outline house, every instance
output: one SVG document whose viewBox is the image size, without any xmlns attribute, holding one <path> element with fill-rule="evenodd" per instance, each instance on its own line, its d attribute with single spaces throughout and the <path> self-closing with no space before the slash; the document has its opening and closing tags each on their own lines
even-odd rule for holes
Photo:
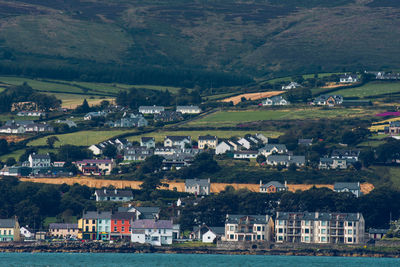
<svg viewBox="0 0 400 267">
<path fill-rule="evenodd" d="M 358 161 L 360 153 L 360 150 L 349 150 L 341 149 L 337 149 L 332 151 L 331 156 L 332 158 L 341 159 L 351 159 L 357 161 Z"/>
<path fill-rule="evenodd" d="M 288 105 L 291 103 L 285 99 L 281 96 L 273 96 L 275 97 L 268 98 L 262 101 L 262 106 L 277 106 Z"/>
<path fill-rule="evenodd" d="M 385 126 L 385 133 L 392 135 L 400 135 L 400 121 L 393 121 L 391 122 L 390 122 L 388 127 L 386 128 Z"/>
<path fill-rule="evenodd" d="M 176 170 L 178 170 L 184 167 L 187 167 L 191 165 L 194 159 L 194 156 L 186 154 L 173 154 L 175 155 L 168 156 L 164 156 L 164 159 L 162 163 L 162 170 L 170 170 L 174 168 Z"/>
<path fill-rule="evenodd" d="M 17 116 L 29 116 L 36 117 L 45 116 L 46 114 L 45 112 L 39 111 L 19 111 L 17 114 Z"/>
<path fill-rule="evenodd" d="M 99 240 L 107 241 L 110 240 L 111 236 L 111 221 L 112 213 L 107 211 L 103 211 L 101 212 L 97 212 L 97 234 L 96 239 Z"/>
<path fill-rule="evenodd" d="M 138 206 L 134 207 L 129 207 L 125 209 L 123 208 L 119 209 L 119 211 L 125 211 L 135 213 L 135 220 L 144 219 L 159 219 L 160 208 L 159 207 L 155 207 Z"/>
<path fill-rule="evenodd" d="M 283 154 L 288 153 L 288 150 L 284 144 L 266 144 L 266 145 L 258 150 L 258 152 L 266 157 L 267 157 L 273 154 Z"/>
<path fill-rule="evenodd" d="M 103 151 L 106 147 L 111 145 L 112 146 L 116 147 L 118 151 L 124 150 L 125 149 L 131 146 L 131 144 L 127 139 L 119 138 L 115 138 L 117 139 L 113 139 L 107 140 L 95 145 L 91 145 L 88 149 L 92 151 L 95 156 L 97 156 L 103 154 Z"/>
<path fill-rule="evenodd" d="M 97 226 L 98 212 L 96 211 L 86 211 L 88 212 L 84 212 L 82 218 L 78 220 L 78 239 L 91 240 L 96 240 L 97 238 Z"/>
<path fill-rule="evenodd" d="M 313 103 L 311 104 L 316 105 L 321 105 L 332 106 L 339 105 L 343 103 L 343 97 L 340 95 L 321 95 L 314 99 Z"/>
<path fill-rule="evenodd" d="M 103 147 L 100 147 L 102 146 L 95 144 L 97 145 L 93 145 L 89 146 L 88 150 L 89 149 L 91 152 L 92 150 L 93 155 L 98 156 L 102 154 L 103 152 Z"/>
<path fill-rule="evenodd" d="M 148 121 L 141 115 L 138 115 L 132 114 L 129 116 L 120 118 L 119 120 L 113 121 L 109 121 L 105 123 L 108 125 L 114 128 L 125 128 L 140 127 L 144 127 L 148 125 Z"/>
<path fill-rule="evenodd" d="M 136 214 L 131 212 L 117 212 L 111 215 L 111 240 L 122 239 L 127 240 L 131 239 L 131 230 L 132 232 L 131 224 L 132 222 L 135 218 Z"/>
<path fill-rule="evenodd" d="M 235 215 L 227 214 L 225 222 L 225 240 L 232 242 L 245 241 L 249 242 L 260 241 L 272 241 L 273 237 L 274 229 L 274 223 L 272 219 L 269 215 Z"/>
<path fill-rule="evenodd" d="M 255 136 L 257 139 L 262 141 L 262 143 L 267 144 L 268 144 L 269 141 L 268 137 L 267 137 L 264 135 L 260 133 L 256 133 Z"/>
<path fill-rule="evenodd" d="M 274 165 L 272 166 L 281 165 L 288 167 L 293 164 L 299 167 L 304 166 L 305 164 L 305 157 L 303 156 L 280 155 L 279 155 L 271 155 L 267 157 L 266 162 L 269 165 Z"/>
<path fill-rule="evenodd" d="M 60 124 L 64 124 L 68 125 L 69 128 L 77 127 L 77 125 L 74 121 L 68 120 L 57 120 L 56 123 Z"/>
<path fill-rule="evenodd" d="M 319 169 L 347 169 L 348 165 L 349 162 L 350 164 L 350 160 L 336 158 L 322 157 L 324 158 L 320 158 L 319 167 Z"/>
<path fill-rule="evenodd" d="M 226 152 L 230 152 L 234 151 L 234 147 L 227 141 L 222 141 L 216 146 L 215 150 L 215 154 L 219 155 L 220 154 L 225 154 Z"/>
<path fill-rule="evenodd" d="M 84 120 L 91 120 L 95 118 L 106 117 L 107 115 L 107 113 L 103 111 L 98 111 L 96 112 L 91 112 L 87 113 L 84 117 Z"/>
<path fill-rule="evenodd" d="M 35 238 L 35 234 L 33 230 L 31 229 L 26 225 L 25 227 L 20 227 L 20 237 L 21 235 L 24 239 L 25 240 L 33 240 Z"/>
<path fill-rule="evenodd" d="M 303 86 L 301 86 L 301 85 L 295 82 L 291 82 L 287 85 L 284 85 L 282 86 L 282 90 L 288 90 L 295 89 Z"/>
<path fill-rule="evenodd" d="M 168 220 L 163 220 L 145 219 L 143 220 L 135 220 L 132 224 L 131 242 L 136 243 L 145 244 L 149 244 L 154 246 L 171 245 L 173 240 L 173 235 L 174 229 L 172 221 Z"/>
<path fill-rule="evenodd" d="M 353 193 L 356 197 L 360 197 L 362 194 L 359 182 L 355 183 L 351 183 L 338 182 L 334 183 L 334 191 L 337 192 L 349 192 Z"/>
<path fill-rule="evenodd" d="M 310 243 L 325 244 L 329 243 L 334 244 L 358 244 L 364 242 L 365 226 L 365 222 L 362 213 L 345 213 L 311 212 L 277 212 L 275 223 L 275 236 L 277 244 L 285 242 L 290 243 Z"/>
<path fill-rule="evenodd" d="M 234 140 L 227 140 L 228 143 L 232 146 L 234 151 L 237 151 L 241 149 L 242 147 L 242 145 L 236 141 Z"/>
<path fill-rule="evenodd" d="M 311 146 L 313 142 L 313 141 L 312 137 L 311 139 L 298 139 L 298 145 L 303 146 Z"/>
<path fill-rule="evenodd" d="M 52 237 L 66 239 L 73 238 L 77 238 L 78 236 L 79 229 L 78 228 L 78 224 L 70 223 L 50 223 L 49 226 L 49 235 Z"/>
<path fill-rule="evenodd" d="M 55 129 L 51 126 L 46 124 L 40 123 L 32 123 L 34 124 L 29 124 L 25 126 L 25 132 L 28 133 L 36 133 L 53 132 L 54 130 Z"/>
<path fill-rule="evenodd" d="M 205 149 L 207 148 L 212 149 L 216 149 L 218 142 L 218 138 L 217 136 L 213 136 L 207 135 L 205 136 L 199 136 L 198 141 L 198 148 L 201 149 Z"/>
<path fill-rule="evenodd" d="M 198 227 L 194 227 L 192 233 L 191 231 L 190 238 L 193 240 L 199 240 L 203 242 L 204 243 L 213 243 L 215 239 L 219 239 L 224 236 L 225 232 L 225 228 L 223 227 L 210 227 L 204 224 L 203 225 Z"/>
<path fill-rule="evenodd" d="M 234 152 L 234 154 L 233 158 L 236 159 L 252 159 L 257 158 L 258 154 L 259 155 L 258 151 L 246 150 L 242 151 L 238 151 Z"/>
<path fill-rule="evenodd" d="M 141 147 L 145 147 L 149 149 L 150 148 L 155 148 L 155 138 L 153 137 L 141 137 L 140 144 Z"/>
<path fill-rule="evenodd" d="M 154 121 L 169 122 L 183 120 L 183 117 L 181 112 L 171 111 L 164 111 L 154 115 Z"/>
<path fill-rule="evenodd" d="M 271 181 L 266 184 L 264 184 L 263 185 L 262 180 L 260 180 L 260 187 L 259 192 L 262 193 L 275 193 L 285 191 L 289 190 L 288 189 L 286 181 L 285 180 L 285 185 L 282 184 L 276 181 Z"/>
<path fill-rule="evenodd" d="M 164 107 L 162 106 L 158 106 L 152 105 L 154 106 L 140 106 L 139 109 L 139 113 L 146 114 L 158 114 L 164 111 Z"/>
<path fill-rule="evenodd" d="M 368 234 L 370 239 L 375 240 L 379 240 L 381 239 L 388 233 L 389 229 L 376 229 L 370 228 Z"/>
<path fill-rule="evenodd" d="M 20 227 L 17 218 L 15 217 L 16 218 L 4 219 L 0 219 L 0 242 L 19 241 L 20 241 Z"/>
<path fill-rule="evenodd" d="M 126 149 L 124 152 L 124 161 L 143 161 L 147 158 L 153 155 L 154 152 L 153 149 L 149 149 L 146 147 L 133 147 Z"/>
<path fill-rule="evenodd" d="M 25 128 L 23 126 L 11 125 L 5 125 L 0 127 L 0 133 L 11 134 L 21 134 L 25 133 Z"/>
<path fill-rule="evenodd" d="M 182 149 L 184 149 L 186 146 L 191 144 L 191 137 L 189 136 L 166 136 L 164 139 L 164 147 L 178 147 Z"/>
<path fill-rule="evenodd" d="M 197 106 L 190 105 L 192 106 L 177 106 L 176 108 L 176 112 L 181 112 L 183 114 L 196 114 L 201 113 L 201 109 Z"/>
<path fill-rule="evenodd" d="M 250 148 L 252 144 L 252 142 L 248 139 L 244 137 L 242 138 L 241 138 L 236 142 L 238 143 L 242 146 L 247 149 L 251 149 Z"/>
<path fill-rule="evenodd" d="M 131 190 L 108 189 L 98 189 L 97 191 L 96 189 L 94 194 L 96 198 L 96 202 L 103 201 L 118 201 L 123 202 L 132 201 L 133 199 L 133 195 Z"/>
<path fill-rule="evenodd" d="M 358 76 L 354 74 L 349 74 L 345 73 L 344 75 L 340 75 L 339 78 L 339 82 L 342 83 L 354 83 L 358 82 Z"/>
<path fill-rule="evenodd" d="M 210 193 L 210 179 L 186 179 L 185 182 L 185 192 L 190 193 L 197 195 L 209 195 Z"/>
<path fill-rule="evenodd" d="M 80 172 L 81 172 L 85 175 L 107 175 L 111 174 L 111 172 L 114 166 L 114 162 L 113 159 L 86 159 L 84 160 L 75 162 L 74 164 L 76 165 Z"/>
<path fill-rule="evenodd" d="M 34 154 L 30 154 L 28 158 L 29 163 L 29 167 L 34 168 L 44 168 L 51 167 L 51 159 L 49 154 L 38 154 L 32 153 Z"/>
</svg>

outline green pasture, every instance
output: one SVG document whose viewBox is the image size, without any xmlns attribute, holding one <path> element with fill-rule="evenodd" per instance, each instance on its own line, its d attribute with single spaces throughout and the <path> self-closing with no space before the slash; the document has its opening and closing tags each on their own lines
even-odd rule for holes
<svg viewBox="0 0 400 267">
<path fill-rule="evenodd" d="M 233 111 L 224 111 L 216 112 L 196 120 L 190 122 L 185 126 L 194 126 L 198 127 L 203 126 L 216 126 L 214 127 L 233 126 L 240 123 L 257 121 L 268 120 L 278 120 L 313 119 L 336 118 L 343 118 L 374 115 L 377 111 L 375 110 L 342 108 L 342 107 L 337 108 L 325 109 L 317 107 L 308 107 L 310 108 L 296 109 L 287 109 L 283 110 L 281 109 L 273 110 L 259 109 L 255 110 Z"/>
<path fill-rule="evenodd" d="M 72 133 L 56 135 L 60 141 L 55 143 L 55 147 L 59 147 L 61 145 L 69 144 L 79 146 L 89 146 L 106 140 L 114 137 L 128 132 L 133 132 L 137 130 L 121 130 L 99 131 L 92 131 L 83 131 Z M 46 145 L 46 139 L 51 136 L 47 136 L 30 142 L 29 141 L 28 146 L 42 146 Z"/>
<path fill-rule="evenodd" d="M 25 149 L 20 149 L 12 152 L 11 153 L 0 156 L 0 161 L 4 161 L 11 157 L 12 158 L 16 159 L 18 161 L 22 154 L 23 155 L 25 153 Z M 39 149 L 38 153 L 43 154 L 49 153 L 51 152 L 56 153 L 56 149 L 52 149 L 42 148 L 44 149 Z"/>
<path fill-rule="evenodd" d="M 275 131 L 232 131 L 212 130 L 196 131 L 192 131 L 186 130 L 188 131 L 159 131 L 146 134 L 138 136 L 133 136 L 128 138 L 128 140 L 133 141 L 140 141 L 140 137 L 154 137 L 157 142 L 163 142 L 165 136 L 191 136 L 193 140 L 198 140 L 198 137 L 208 135 L 216 136 L 219 138 L 225 138 L 245 136 L 243 135 L 248 134 L 262 133 L 267 137 L 278 138 L 282 133 Z"/>
<path fill-rule="evenodd" d="M 360 87 L 344 89 L 339 90 L 334 92 L 334 94 L 342 95 L 344 97 L 357 97 L 361 98 L 370 97 L 376 96 L 384 94 L 396 93 L 400 93 L 400 82 L 372 82 L 364 85 Z"/>
</svg>

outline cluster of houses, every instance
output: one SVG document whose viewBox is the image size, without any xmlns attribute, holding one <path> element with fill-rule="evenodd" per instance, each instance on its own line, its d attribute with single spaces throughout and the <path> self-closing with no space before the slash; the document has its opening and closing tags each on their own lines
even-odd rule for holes
<svg viewBox="0 0 400 267">
<path fill-rule="evenodd" d="M 375 79 L 380 80 L 399 80 L 400 78 L 400 73 L 387 72 L 381 71 L 365 71 L 366 74 L 371 74 L 375 75 Z"/>
<path fill-rule="evenodd" d="M 27 121 L 23 120 L 17 121 L 11 120 L 13 121 L 7 121 L 4 125 L 0 127 L 0 133 L 9 134 L 15 134 L 36 133 L 50 133 L 54 131 L 53 127 L 45 123 L 36 123 L 32 121 Z"/>
<path fill-rule="evenodd" d="M 46 116 L 46 113 L 43 111 L 39 110 L 37 103 L 30 101 L 26 101 L 24 102 L 18 102 L 12 103 L 11 110 L 12 112 L 16 112 L 16 115 L 22 117 L 42 117 Z"/>
<path fill-rule="evenodd" d="M 157 106 L 153 105 L 155 106 L 140 106 L 139 109 L 139 113 L 146 114 L 159 114 L 165 111 L 165 108 L 162 106 Z M 176 109 L 177 114 L 178 112 L 182 114 L 197 114 L 201 113 L 201 109 L 197 106 L 189 105 L 191 106 L 177 106 Z"/>
<path fill-rule="evenodd" d="M 330 156 L 327 156 L 320 158 L 319 169 L 346 169 L 350 166 L 354 165 L 355 163 L 359 161 L 360 150 L 354 150 L 336 149 L 338 150 L 333 150 Z"/>
</svg>

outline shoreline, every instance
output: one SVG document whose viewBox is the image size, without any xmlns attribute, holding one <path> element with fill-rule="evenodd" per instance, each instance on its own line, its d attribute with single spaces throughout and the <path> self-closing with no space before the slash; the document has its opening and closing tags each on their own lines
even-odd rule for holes
<svg viewBox="0 0 400 267">
<path fill-rule="evenodd" d="M 400 258 L 400 247 L 347 247 L 337 248 L 317 247 L 317 246 L 306 248 L 282 248 L 260 249 L 226 249 L 215 247 L 178 247 L 172 246 L 154 247 L 149 245 L 133 244 L 115 244 L 99 243 L 95 242 L 91 243 L 83 243 L 79 242 L 69 243 L 50 243 L 43 242 L 39 243 L 0 243 L 0 252 L 5 253 L 149 253 L 172 254 L 205 254 L 228 255 L 269 255 L 292 256 L 318 256 L 341 257 L 366 257 L 389 258 Z"/>
</svg>

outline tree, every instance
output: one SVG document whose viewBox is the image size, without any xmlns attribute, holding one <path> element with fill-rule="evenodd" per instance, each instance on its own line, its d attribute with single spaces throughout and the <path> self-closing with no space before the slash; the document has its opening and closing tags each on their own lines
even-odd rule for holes
<svg viewBox="0 0 400 267">
<path fill-rule="evenodd" d="M 46 142 L 49 147 L 50 148 L 54 148 L 54 143 L 60 140 L 58 138 L 57 136 L 52 136 L 47 138 Z"/>
<path fill-rule="evenodd" d="M 263 155 L 261 154 L 257 156 L 256 160 L 258 164 L 260 164 L 266 161 L 266 157 Z"/>
<path fill-rule="evenodd" d="M 109 158 L 115 158 L 117 154 L 117 150 L 116 146 L 110 144 L 106 146 L 103 150 L 103 155 Z"/>
<path fill-rule="evenodd" d="M 75 112 L 78 113 L 86 113 L 90 111 L 92 109 L 89 106 L 89 105 L 86 99 L 85 98 L 82 104 L 82 105 L 76 107 Z"/>
<path fill-rule="evenodd" d="M 0 155 L 2 155 L 8 153 L 9 149 L 8 148 L 8 143 L 6 139 L 0 139 Z"/>
<path fill-rule="evenodd" d="M 364 167 L 368 168 L 370 165 L 374 163 L 375 159 L 375 154 L 372 149 L 368 149 L 368 150 L 361 151 L 360 155 L 359 157 Z"/>
<path fill-rule="evenodd" d="M 16 164 L 16 162 L 15 158 L 11 157 L 7 158 L 7 159 L 5 163 L 7 166 L 12 166 Z"/>
</svg>

